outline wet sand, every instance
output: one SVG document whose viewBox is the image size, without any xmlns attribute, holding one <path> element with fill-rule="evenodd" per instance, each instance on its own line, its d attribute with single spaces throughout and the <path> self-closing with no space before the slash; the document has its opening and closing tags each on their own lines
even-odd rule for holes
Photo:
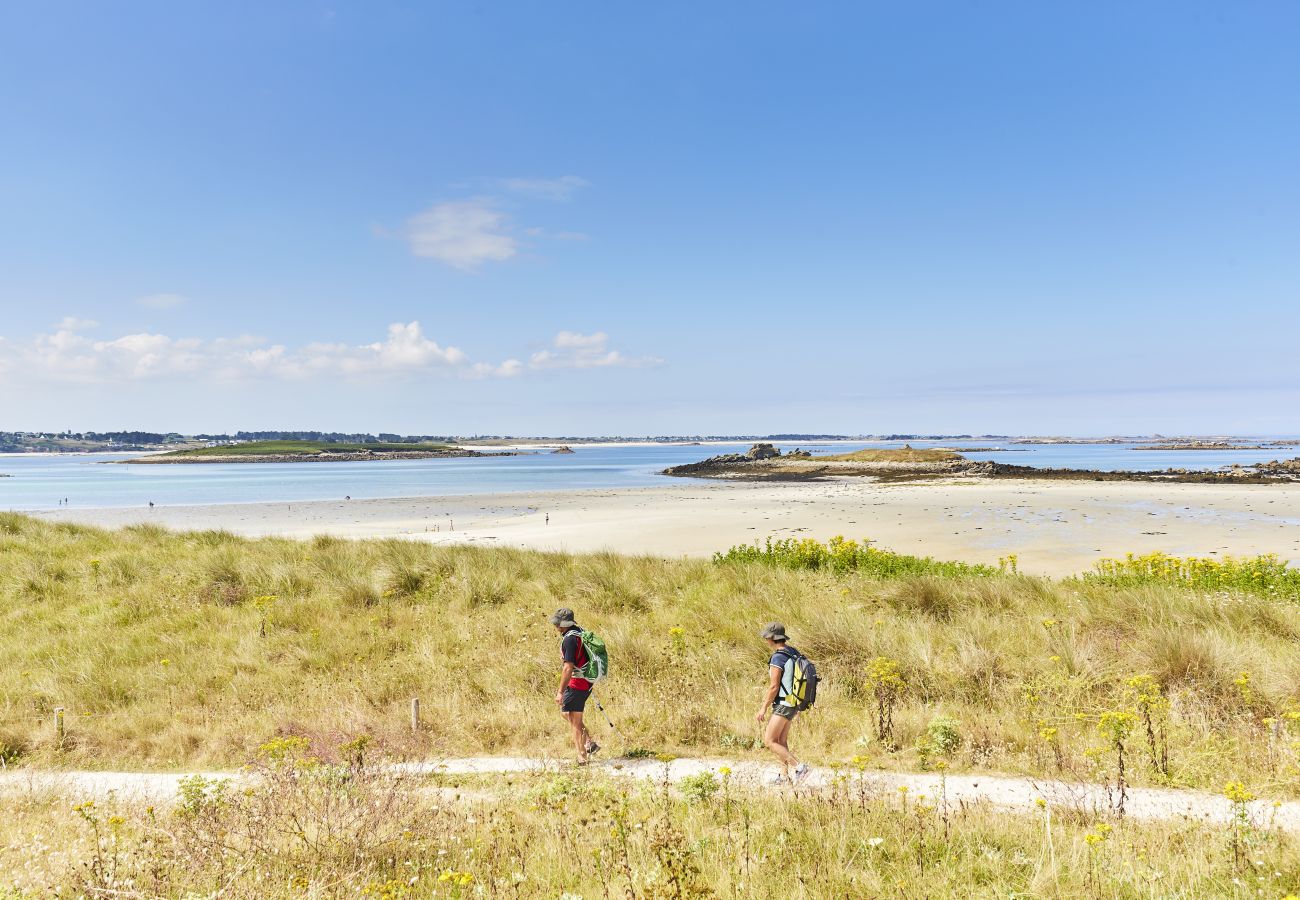
<svg viewBox="0 0 1300 900">
<path fill-rule="evenodd" d="M 1300 563 L 1300 485 L 1224 485 L 965 480 L 894 485 L 846 479 L 806 483 L 674 482 L 661 487 L 399 499 L 240 504 L 139 509 L 56 510 L 34 513 L 42 518 L 114 527 L 148 521 L 174 529 L 224 529 L 246 535 L 381 537 L 582 552 L 599 550 L 668 556 L 706 556 L 735 544 L 794 536 L 871 538 L 882 548 L 949 559 L 993 563 L 1000 557 L 1017 553 L 1022 571 L 1058 575 L 1088 570 L 1099 558 L 1159 550 L 1178 555 L 1216 556 L 1272 553 Z"/>
</svg>

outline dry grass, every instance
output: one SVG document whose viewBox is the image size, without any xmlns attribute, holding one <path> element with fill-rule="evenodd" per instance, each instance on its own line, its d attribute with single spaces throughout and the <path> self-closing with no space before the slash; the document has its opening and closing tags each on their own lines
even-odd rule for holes
<svg viewBox="0 0 1300 900">
<path fill-rule="evenodd" d="M 1300 883 L 1300 855 L 1294 841 L 1258 820 L 1215 828 L 1186 823 L 1150 825 L 1104 819 L 1065 807 L 1031 808 L 1018 815 L 946 803 L 943 797 L 882 796 L 852 773 L 828 793 L 794 800 L 737 791 L 724 772 L 703 774 L 676 790 L 650 783 L 634 785 L 579 772 L 471 785 L 488 799 L 458 799 L 422 790 L 428 783 L 351 766 L 333 767 L 296 756 L 289 741 L 261 759 L 255 786 L 234 791 L 199 782 L 188 784 L 175 806 L 155 808 L 110 800 L 87 805 L 47 795 L 9 800 L 0 828 L 0 897 L 209 897 L 238 898 L 357 897 L 565 897 L 698 898 L 716 896 L 767 898 L 878 897 L 1283 897 Z"/>
<path fill-rule="evenodd" d="M 340 742 L 365 734 L 391 754 L 423 757 L 491 752 L 568 753 L 553 702 L 559 647 L 544 617 L 558 605 L 571 606 L 610 643 L 613 669 L 599 693 L 627 742 L 607 740 L 610 752 L 641 748 L 696 756 L 742 749 L 751 741 L 767 656 L 754 631 L 766 620 L 782 619 L 825 676 L 818 707 L 795 725 L 794 748 L 815 763 L 861 758 L 869 766 L 911 768 L 935 762 L 929 726 L 940 715 L 954 721 L 961 741 L 944 755 L 953 769 L 1114 778 L 1116 758 L 1098 723 L 1103 712 L 1139 709 L 1134 676 L 1152 675 L 1165 704 L 1153 710 L 1169 765 L 1152 764 L 1141 724 L 1128 736 L 1129 781 L 1219 788 L 1238 777 L 1265 798 L 1300 796 L 1300 653 L 1300 608 L 1257 596 L 1001 576 L 876 578 L 853 574 L 611 555 L 578 556 L 388 541 L 246 539 L 219 532 L 173 534 L 149 526 L 110 532 L 0 514 L 0 750 L 11 763 L 85 767 L 238 766 L 274 736 L 303 735 L 327 759 Z M 877 735 L 878 695 L 870 674 L 878 657 L 896 662 L 900 680 L 891 735 Z M 407 729 L 407 703 L 415 695 L 423 699 L 424 730 Z M 56 748 L 51 712 L 68 708 L 66 744 Z"/>
<path fill-rule="evenodd" d="M 879 463 L 931 463 L 955 461 L 963 458 L 959 454 L 953 451 L 938 449 L 915 449 L 909 447 L 897 449 L 866 449 L 842 454 L 814 456 L 813 461 L 833 461 Z"/>
</svg>

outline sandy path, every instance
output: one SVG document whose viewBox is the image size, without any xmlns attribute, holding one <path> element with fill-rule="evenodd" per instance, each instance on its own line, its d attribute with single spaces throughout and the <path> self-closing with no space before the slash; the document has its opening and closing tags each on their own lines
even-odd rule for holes
<svg viewBox="0 0 1300 900">
<path fill-rule="evenodd" d="M 871 795 L 897 803 L 905 792 L 910 801 L 940 802 L 941 794 L 953 806 L 985 803 L 1000 809 L 1034 813 L 1040 798 L 1050 806 L 1103 813 L 1113 808 L 1106 790 L 1096 785 L 1034 779 L 960 774 L 900 773 L 867 771 L 863 776 Z M 9 770 L 0 774 L 0 796 L 25 791 L 51 791 L 74 798 L 101 797 L 112 792 L 125 799 L 163 801 L 174 798 L 179 782 L 186 774 Z M 801 788 L 770 786 L 766 781 L 777 771 L 773 765 L 749 761 L 682 758 L 666 763 L 650 760 L 615 759 L 592 764 L 597 771 L 619 777 L 676 783 L 687 777 L 726 766 L 732 770 L 731 780 L 741 788 L 787 792 L 796 797 L 806 791 L 826 791 L 838 773 L 828 768 L 814 768 Z M 1231 803 L 1224 797 L 1200 791 L 1131 788 L 1126 796 L 1125 815 L 1138 820 L 1195 821 L 1210 825 L 1226 825 L 1234 815 Z M 395 765 L 392 771 L 413 775 L 500 775 L 564 770 L 571 764 L 545 759 L 509 757 L 478 757 Z M 1300 802 L 1273 803 L 1261 799 L 1248 804 L 1252 821 L 1300 834 Z M 491 794 L 454 788 L 436 788 L 441 795 L 452 798 L 487 800 Z M 240 779 L 237 773 L 209 773 L 204 777 Z"/>
<path fill-rule="evenodd" d="M 147 522 L 183 529 L 220 528 L 247 535 L 401 537 L 438 543 L 457 542 L 579 552 L 603 550 L 671 556 L 705 556 L 734 544 L 791 536 L 871 538 L 890 550 L 991 564 L 1009 553 L 1018 554 L 1023 571 L 1059 576 L 1086 570 L 1099 558 L 1154 551 L 1197 556 L 1272 554 L 1300 563 L 1300 485 L 1219 485 L 1094 482 L 961 480 L 926 484 L 884 485 L 853 478 L 811 483 L 671 481 L 660 487 L 393 499 L 118 509 L 44 511 L 36 515 L 55 521 L 75 521 L 112 527 Z"/>
</svg>

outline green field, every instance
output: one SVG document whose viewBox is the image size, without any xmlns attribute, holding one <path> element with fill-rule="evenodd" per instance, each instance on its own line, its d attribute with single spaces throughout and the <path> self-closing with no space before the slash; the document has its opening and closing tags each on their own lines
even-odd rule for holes
<svg viewBox="0 0 1300 900">
<path fill-rule="evenodd" d="M 163 454 L 158 457 L 179 458 L 218 456 L 265 456 L 294 454 L 299 455 L 317 455 L 327 452 L 339 453 L 346 452 L 409 452 L 453 449 L 450 445 L 427 443 L 333 443 L 310 441 L 279 440 L 275 441 L 260 441 L 176 451 Z"/>
</svg>

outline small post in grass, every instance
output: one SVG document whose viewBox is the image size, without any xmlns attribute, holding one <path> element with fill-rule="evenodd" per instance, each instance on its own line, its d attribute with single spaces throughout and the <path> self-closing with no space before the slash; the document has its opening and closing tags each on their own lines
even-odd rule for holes
<svg viewBox="0 0 1300 900">
<path fill-rule="evenodd" d="M 54 709 L 55 721 L 55 729 L 57 744 L 59 749 L 63 749 L 65 738 L 65 707 L 57 707 Z"/>
<path fill-rule="evenodd" d="M 418 731 L 420 723 L 420 702 L 418 698 L 412 698 L 410 702 L 410 727 L 413 732 Z"/>
</svg>

